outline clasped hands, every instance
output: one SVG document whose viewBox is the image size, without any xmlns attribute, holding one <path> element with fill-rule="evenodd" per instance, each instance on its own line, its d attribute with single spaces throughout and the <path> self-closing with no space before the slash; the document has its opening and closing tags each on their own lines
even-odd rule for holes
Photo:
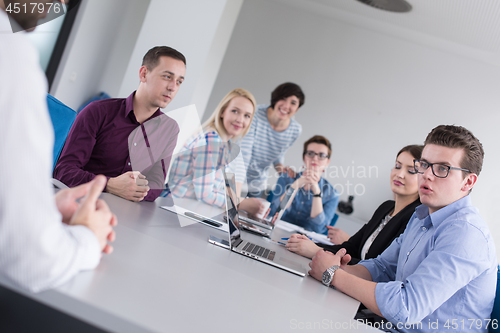
<svg viewBox="0 0 500 333">
<path fill-rule="evenodd" d="M 337 265 L 341 267 L 339 268 L 345 269 L 346 265 L 350 262 L 351 258 L 350 254 L 346 254 L 346 249 L 342 248 L 335 254 L 324 250 L 316 252 L 310 264 L 311 270 L 307 273 L 317 280 L 322 281 L 322 276 L 325 271 L 330 267 Z"/>
<path fill-rule="evenodd" d="M 145 176 L 138 171 L 130 171 L 118 176 L 113 178 L 109 178 L 106 187 L 106 191 L 131 201 L 135 201 L 138 202 L 143 200 L 146 196 L 150 188 L 148 185 L 148 181 Z"/>
<path fill-rule="evenodd" d="M 55 196 L 55 201 L 57 208 L 62 216 L 62 222 L 71 225 L 81 225 L 85 226 L 91 230 L 97 238 L 102 252 L 108 254 L 112 252 L 114 248 L 107 242 L 113 242 L 115 239 L 115 233 L 112 227 L 117 225 L 117 217 L 110 210 L 107 204 L 99 197 L 106 183 L 106 178 L 101 175 L 95 177 L 93 181 L 73 188 L 60 190 Z"/>
<path fill-rule="evenodd" d="M 336 254 L 326 251 L 318 246 L 305 235 L 297 234 L 292 234 L 289 239 L 285 247 L 289 250 L 296 253 L 312 259 L 312 261 L 309 265 L 311 269 L 308 274 L 321 281 L 322 275 L 326 270 L 326 269 L 335 265 L 339 265 L 343 270 L 351 259 L 351 257 L 344 248 L 340 249 Z"/>
<path fill-rule="evenodd" d="M 313 170 L 307 169 L 302 173 L 302 174 L 292 185 L 292 187 L 297 188 L 295 187 L 300 188 L 305 187 L 305 191 L 311 189 L 314 194 L 320 193 L 321 191 L 320 187 L 319 186 L 319 182 L 321 178 L 321 175 L 317 172 Z"/>
</svg>

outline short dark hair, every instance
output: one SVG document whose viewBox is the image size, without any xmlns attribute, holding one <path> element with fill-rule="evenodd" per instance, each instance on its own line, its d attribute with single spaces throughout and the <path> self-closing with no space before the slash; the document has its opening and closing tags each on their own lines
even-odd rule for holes
<svg viewBox="0 0 500 333">
<path fill-rule="evenodd" d="M 151 49 L 147 52 L 143 58 L 142 66 L 146 66 L 149 71 L 153 70 L 158 64 L 160 57 L 165 56 L 171 58 L 182 61 L 186 66 L 186 60 L 183 54 L 176 50 L 170 47 L 166 46 L 156 46 Z"/>
<path fill-rule="evenodd" d="M 271 95 L 271 108 L 274 108 L 275 104 L 280 100 L 287 98 L 291 96 L 296 96 L 299 100 L 299 108 L 304 104 L 305 100 L 305 96 L 301 88 L 296 83 L 287 82 L 282 84 L 275 88 Z"/>
<path fill-rule="evenodd" d="M 331 157 L 331 144 L 329 140 L 325 137 L 320 135 L 316 135 L 312 137 L 305 142 L 304 141 L 303 154 L 303 159 L 304 159 L 307 149 L 308 145 L 312 143 L 316 143 L 325 145 L 328 149 L 328 156 Z"/>
<path fill-rule="evenodd" d="M 438 145 L 450 148 L 460 148 L 464 150 L 464 154 L 459 167 L 468 170 L 472 173 L 479 175 L 481 171 L 484 157 L 484 151 L 481 143 L 470 131 L 463 127 L 452 125 L 439 125 L 432 130 L 428 135 L 425 141 L 425 145 L 432 144 Z M 463 171 L 464 177 L 466 176 L 466 172 Z"/>
<path fill-rule="evenodd" d="M 408 152 L 409 153 L 413 156 L 414 159 L 420 159 L 424 146 L 422 145 L 408 145 L 404 147 L 398 152 L 397 156 L 398 158 L 400 154 L 404 152 Z"/>
</svg>

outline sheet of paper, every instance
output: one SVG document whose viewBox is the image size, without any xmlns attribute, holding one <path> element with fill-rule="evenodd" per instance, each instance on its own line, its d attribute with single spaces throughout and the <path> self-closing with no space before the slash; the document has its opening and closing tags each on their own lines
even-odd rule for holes
<svg viewBox="0 0 500 333">
<path fill-rule="evenodd" d="M 280 220 L 279 220 L 275 223 L 275 227 L 279 228 L 288 232 L 302 232 L 305 230 L 299 226 Z"/>
<path fill-rule="evenodd" d="M 317 233 L 315 232 L 305 232 L 305 233 L 308 237 L 312 238 L 313 241 L 318 242 L 324 244 L 330 245 L 334 245 L 326 235 Z"/>
<path fill-rule="evenodd" d="M 275 225 L 275 227 L 279 228 L 288 232 L 298 232 L 306 235 L 310 238 L 315 242 L 318 242 L 324 244 L 331 245 L 335 245 L 328 239 L 329 238 L 325 235 L 310 231 L 308 231 L 301 227 L 281 220 L 278 220 Z"/>
</svg>

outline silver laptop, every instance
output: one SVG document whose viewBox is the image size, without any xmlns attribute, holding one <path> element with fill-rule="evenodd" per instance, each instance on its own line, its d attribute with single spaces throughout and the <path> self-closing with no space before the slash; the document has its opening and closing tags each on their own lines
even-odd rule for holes
<svg viewBox="0 0 500 333">
<path fill-rule="evenodd" d="M 273 230 L 276 221 L 280 220 L 286 210 L 291 204 L 291 200 L 294 196 L 297 190 L 296 188 L 291 194 L 287 191 L 281 199 L 277 210 L 273 216 L 269 216 L 265 218 L 259 218 L 251 216 L 245 217 L 240 215 L 239 217 L 240 221 L 246 222 L 259 227 L 268 229 Z"/>
<path fill-rule="evenodd" d="M 218 216 L 211 218 L 191 211 L 183 208 L 179 206 L 173 204 L 168 206 L 166 205 L 159 207 L 169 211 L 176 214 L 189 218 L 198 222 L 217 229 L 223 230 L 227 230 L 227 227 L 224 227 L 225 223 L 221 223 L 221 221 L 217 219 Z"/>
<path fill-rule="evenodd" d="M 227 217 L 229 228 L 229 236 L 228 240 L 223 240 L 211 235 L 208 242 L 231 250 L 232 251 L 282 269 L 300 276 L 305 276 L 310 268 L 308 265 L 311 260 L 288 251 L 283 245 L 279 245 L 277 242 L 248 233 L 241 228 L 239 218 L 236 202 L 234 174 L 224 173 L 224 177 L 226 181 L 226 201 Z"/>
<path fill-rule="evenodd" d="M 170 199 L 170 205 L 163 205 L 159 207 L 166 210 L 167 210 L 178 215 L 183 216 L 196 221 L 202 224 L 227 232 L 228 231 L 227 222 L 227 212 L 226 210 L 216 215 L 211 217 L 198 213 L 197 213 L 174 204 L 172 199 Z M 263 228 L 257 225 L 244 223 L 240 226 L 246 230 L 264 237 L 269 237 L 273 229 Z"/>
</svg>

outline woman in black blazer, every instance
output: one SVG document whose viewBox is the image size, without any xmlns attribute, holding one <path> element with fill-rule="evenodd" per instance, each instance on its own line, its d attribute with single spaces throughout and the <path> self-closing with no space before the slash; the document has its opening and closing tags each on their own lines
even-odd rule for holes
<svg viewBox="0 0 500 333">
<path fill-rule="evenodd" d="M 398 152 L 395 165 L 391 172 L 390 182 L 395 201 L 391 200 L 386 201 L 379 206 L 368 223 L 363 226 L 357 233 L 341 244 L 330 246 L 324 246 L 325 250 L 335 253 L 341 248 L 345 248 L 352 258 L 349 264 L 355 264 L 364 259 L 374 258 L 380 254 L 404 231 L 409 220 L 419 203 L 417 176 L 413 164 L 413 159 L 420 159 L 423 146 L 417 145 L 411 145 L 403 148 Z M 314 256 L 316 252 L 323 249 L 304 236 L 295 234 L 290 237 L 286 246 L 289 250 L 310 258 Z"/>
</svg>

